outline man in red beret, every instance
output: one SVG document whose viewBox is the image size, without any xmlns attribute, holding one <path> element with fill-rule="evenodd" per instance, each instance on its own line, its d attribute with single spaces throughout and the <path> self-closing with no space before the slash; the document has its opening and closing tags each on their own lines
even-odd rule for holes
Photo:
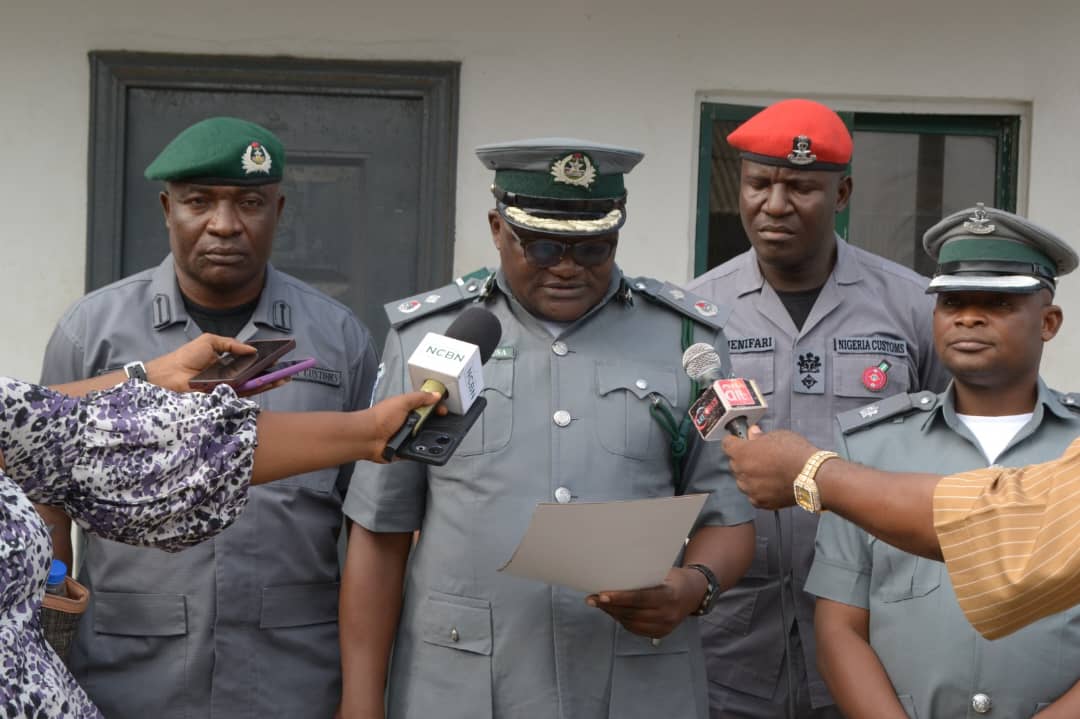
<svg viewBox="0 0 1080 719">
<path fill-rule="evenodd" d="M 733 309 L 725 330 L 734 373 L 757 381 L 771 408 L 760 424 L 764 430 L 793 429 L 821 448 L 833 449 L 832 416 L 896 393 L 944 389 L 948 375 L 934 354 L 931 325 L 933 302 L 924 292 L 928 280 L 909 269 L 848 244 L 835 234 L 835 216 L 848 205 L 854 185 L 847 171 L 853 139 L 839 116 L 826 106 L 809 100 L 789 99 L 762 110 L 728 136 L 728 143 L 742 152 L 739 212 L 752 249 L 692 281 L 687 289 Z M 703 624 L 712 717 L 799 718 L 823 719 L 841 716 L 816 668 L 813 625 L 814 597 L 802 589 L 812 561 L 818 514 L 787 508 L 776 514 L 761 510 L 756 518 L 757 550 L 752 567 L 738 586 L 726 592 Z"/>
</svg>

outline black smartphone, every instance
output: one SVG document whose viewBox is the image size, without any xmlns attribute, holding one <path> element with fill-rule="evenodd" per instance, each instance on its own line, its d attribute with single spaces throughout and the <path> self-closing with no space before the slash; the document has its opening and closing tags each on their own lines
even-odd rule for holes
<svg viewBox="0 0 1080 719">
<path fill-rule="evenodd" d="M 464 416 L 449 414 L 441 416 L 432 414 L 416 434 L 408 438 L 397 451 L 397 457 L 433 465 L 442 466 L 448 461 L 486 406 L 486 399 L 482 396 L 477 398 Z"/>
<path fill-rule="evenodd" d="M 235 355 L 228 353 L 221 356 L 217 362 L 189 380 L 189 385 L 194 389 L 207 391 L 220 384 L 226 384 L 237 389 L 276 364 L 280 358 L 296 347 L 295 338 L 282 338 L 284 339 L 258 340 L 245 342 L 258 350 L 254 355 Z"/>
</svg>

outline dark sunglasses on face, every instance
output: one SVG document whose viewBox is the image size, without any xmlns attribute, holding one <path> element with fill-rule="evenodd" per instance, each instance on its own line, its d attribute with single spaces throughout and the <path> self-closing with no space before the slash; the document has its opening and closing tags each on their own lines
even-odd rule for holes
<svg viewBox="0 0 1080 719">
<path fill-rule="evenodd" d="M 510 227 L 511 235 L 521 244 L 526 260 L 534 266 L 542 268 L 555 267 L 568 253 L 575 263 L 583 267 L 597 266 L 606 262 L 611 256 L 618 241 L 610 237 L 605 238 L 567 242 L 547 238 L 523 239 Z"/>
</svg>

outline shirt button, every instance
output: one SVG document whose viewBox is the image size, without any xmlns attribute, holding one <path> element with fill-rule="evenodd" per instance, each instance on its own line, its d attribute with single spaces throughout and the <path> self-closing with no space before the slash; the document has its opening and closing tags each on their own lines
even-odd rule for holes
<svg viewBox="0 0 1080 719">
<path fill-rule="evenodd" d="M 572 497 L 571 491 L 565 487 L 559 487 L 554 491 L 554 496 L 557 502 L 561 504 L 571 503 Z"/>
<path fill-rule="evenodd" d="M 663 641 L 659 638 L 652 638 L 651 637 L 650 642 L 653 647 L 659 647 Z"/>
<path fill-rule="evenodd" d="M 452 627 L 449 635 L 452 642 L 458 642 L 460 638 L 459 632 L 456 628 Z"/>
<path fill-rule="evenodd" d="M 567 355 L 568 351 L 568 347 L 566 343 L 562 341 L 557 341 L 552 344 L 551 348 L 554 354 L 561 357 Z"/>
<path fill-rule="evenodd" d="M 990 697 L 984 693 L 976 693 L 972 698 L 971 707 L 976 713 L 983 714 L 989 713 L 992 707 L 992 702 Z"/>
<path fill-rule="evenodd" d="M 570 413 L 565 410 L 558 410 L 553 415 L 553 420 L 556 425 L 560 427 L 566 427 L 571 423 L 572 419 Z"/>
<path fill-rule="evenodd" d="M 644 390 L 648 388 L 648 383 L 644 378 L 640 378 L 636 380 L 635 385 L 639 390 Z"/>
</svg>

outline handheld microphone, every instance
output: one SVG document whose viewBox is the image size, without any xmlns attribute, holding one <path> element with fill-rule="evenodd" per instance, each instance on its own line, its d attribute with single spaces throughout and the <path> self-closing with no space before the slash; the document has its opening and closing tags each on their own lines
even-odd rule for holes
<svg viewBox="0 0 1080 719">
<path fill-rule="evenodd" d="M 684 369 L 692 380 L 710 384 L 688 410 L 690 418 L 701 437 L 709 442 L 722 439 L 722 432 L 726 431 L 745 439 L 750 425 L 757 422 L 765 413 L 768 406 L 754 380 L 725 377 L 718 353 L 707 343 L 696 343 L 685 351 L 683 357 Z"/>
<path fill-rule="evenodd" d="M 484 388 L 481 366 L 489 360 L 501 337 L 501 324 L 491 312 L 479 306 L 473 306 L 461 313 L 448 328 L 445 335 L 428 332 L 408 359 L 408 370 L 413 389 L 438 393 L 450 414 L 465 415 L 480 396 Z M 427 420 L 436 404 L 412 411 L 402 426 L 389 441 L 383 451 L 383 459 L 390 460 L 409 437 L 415 435 Z"/>
</svg>

